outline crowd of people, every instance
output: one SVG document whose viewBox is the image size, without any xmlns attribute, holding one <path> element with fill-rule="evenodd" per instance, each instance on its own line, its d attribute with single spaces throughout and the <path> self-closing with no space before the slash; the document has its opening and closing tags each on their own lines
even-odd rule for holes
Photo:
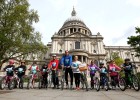
<svg viewBox="0 0 140 100">
<path fill-rule="evenodd" d="M 21 61 L 21 65 L 19 67 L 15 68 L 14 64 L 14 60 L 9 60 L 9 65 L 4 68 L 3 71 L 6 71 L 7 75 L 8 76 L 13 77 L 15 72 L 19 78 L 22 78 L 25 74 L 26 70 L 28 70 L 30 71 L 30 73 L 34 74 L 34 77 L 37 78 L 37 72 L 40 72 L 43 78 L 44 81 L 45 79 L 45 84 L 48 84 L 48 79 L 47 81 L 48 74 L 51 70 L 52 76 L 53 88 L 60 88 L 58 74 L 60 69 L 61 70 L 65 70 L 65 76 L 66 88 L 75 88 L 76 90 L 80 90 L 80 82 L 81 72 L 80 68 L 83 67 L 82 64 L 83 63 L 78 60 L 78 56 L 74 56 L 74 60 L 72 60 L 72 56 L 69 53 L 67 49 L 65 52 L 65 53 L 60 60 L 57 59 L 57 55 L 52 55 L 52 58 L 50 62 L 49 63 L 45 63 L 41 68 L 39 68 L 36 62 L 32 62 L 34 63 L 27 69 L 26 64 L 25 66 L 25 61 Z M 133 67 L 132 62 L 131 64 L 130 59 L 125 59 L 124 62 L 125 63 L 121 65 L 123 66 L 117 66 L 113 60 L 110 61 L 105 64 L 102 62 L 100 62 L 99 66 L 97 65 L 96 64 L 94 60 L 91 61 L 90 64 L 86 64 L 86 66 L 83 66 L 88 68 L 85 70 L 89 70 L 87 72 L 91 73 L 90 74 L 91 80 L 92 82 L 95 76 L 95 72 L 96 74 L 97 70 L 100 74 L 100 79 L 102 79 L 104 77 L 109 77 L 112 79 L 110 80 L 115 80 L 115 77 L 118 77 L 118 72 L 116 71 L 121 71 L 123 68 L 125 75 L 126 85 L 128 86 L 130 85 L 128 79 L 128 75 L 131 75 Z M 33 80 L 32 84 L 32 88 L 36 87 L 33 85 L 35 84 Z M 69 86 L 68 75 L 70 76 L 70 84 Z M 115 83 L 111 82 L 112 86 L 115 86 Z M 73 80 L 75 80 L 75 85 L 73 85 Z M 21 87 L 19 88 L 24 88 L 22 87 Z M 91 87 L 92 89 L 92 86 Z"/>
</svg>

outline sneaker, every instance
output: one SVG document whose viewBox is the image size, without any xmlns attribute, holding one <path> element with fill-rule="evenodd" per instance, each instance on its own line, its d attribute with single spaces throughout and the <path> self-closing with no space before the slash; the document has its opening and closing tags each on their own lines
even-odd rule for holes
<svg viewBox="0 0 140 100">
<path fill-rule="evenodd" d="M 80 87 L 78 87 L 77 90 L 80 90 Z"/>
<path fill-rule="evenodd" d="M 57 87 L 55 86 L 52 88 L 55 89 Z"/>
</svg>

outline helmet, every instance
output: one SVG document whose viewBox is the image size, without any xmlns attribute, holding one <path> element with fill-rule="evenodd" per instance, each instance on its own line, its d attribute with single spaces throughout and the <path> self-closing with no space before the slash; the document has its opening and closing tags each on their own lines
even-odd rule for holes
<svg viewBox="0 0 140 100">
<path fill-rule="evenodd" d="M 9 64 L 14 64 L 14 60 L 10 59 L 9 62 Z"/>
<path fill-rule="evenodd" d="M 128 58 L 126 58 L 125 61 L 130 61 L 130 59 Z"/>
<path fill-rule="evenodd" d="M 100 65 L 104 65 L 103 61 L 102 63 L 101 61 Z"/>
</svg>

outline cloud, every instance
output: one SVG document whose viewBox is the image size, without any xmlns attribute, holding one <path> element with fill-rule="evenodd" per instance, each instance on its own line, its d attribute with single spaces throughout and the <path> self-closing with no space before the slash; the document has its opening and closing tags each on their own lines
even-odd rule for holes
<svg viewBox="0 0 140 100">
<path fill-rule="evenodd" d="M 134 6 L 139 7 L 140 7 L 140 0 L 127 0 L 127 2 L 125 3 L 130 4 Z"/>
</svg>

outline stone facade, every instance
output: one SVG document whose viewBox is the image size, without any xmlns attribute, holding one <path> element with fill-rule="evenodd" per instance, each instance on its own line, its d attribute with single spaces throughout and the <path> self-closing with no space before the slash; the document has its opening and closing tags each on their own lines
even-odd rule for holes
<svg viewBox="0 0 140 100">
<path fill-rule="evenodd" d="M 52 42 L 49 42 L 47 45 L 49 49 L 48 50 L 45 56 L 45 58 L 48 62 L 50 59 L 52 54 L 56 54 L 58 58 L 61 58 L 64 53 L 65 50 L 69 50 L 70 54 L 73 55 L 78 55 L 80 61 L 83 62 L 89 63 L 91 60 L 95 59 L 99 61 L 105 62 L 107 60 L 112 58 L 110 56 L 112 52 L 118 52 L 121 58 L 126 59 L 124 58 L 128 58 L 132 59 L 131 53 L 135 54 L 135 52 L 128 46 L 105 46 L 103 42 L 104 37 L 99 33 L 95 34 L 97 35 L 92 35 L 92 33 L 90 30 L 82 20 L 76 16 L 76 12 L 74 8 L 71 14 L 71 17 L 66 20 L 63 25 L 58 32 L 53 35 L 51 39 L 52 39 Z M 140 59 L 134 57 L 134 61 L 136 61 L 137 65 L 140 61 Z"/>
</svg>

